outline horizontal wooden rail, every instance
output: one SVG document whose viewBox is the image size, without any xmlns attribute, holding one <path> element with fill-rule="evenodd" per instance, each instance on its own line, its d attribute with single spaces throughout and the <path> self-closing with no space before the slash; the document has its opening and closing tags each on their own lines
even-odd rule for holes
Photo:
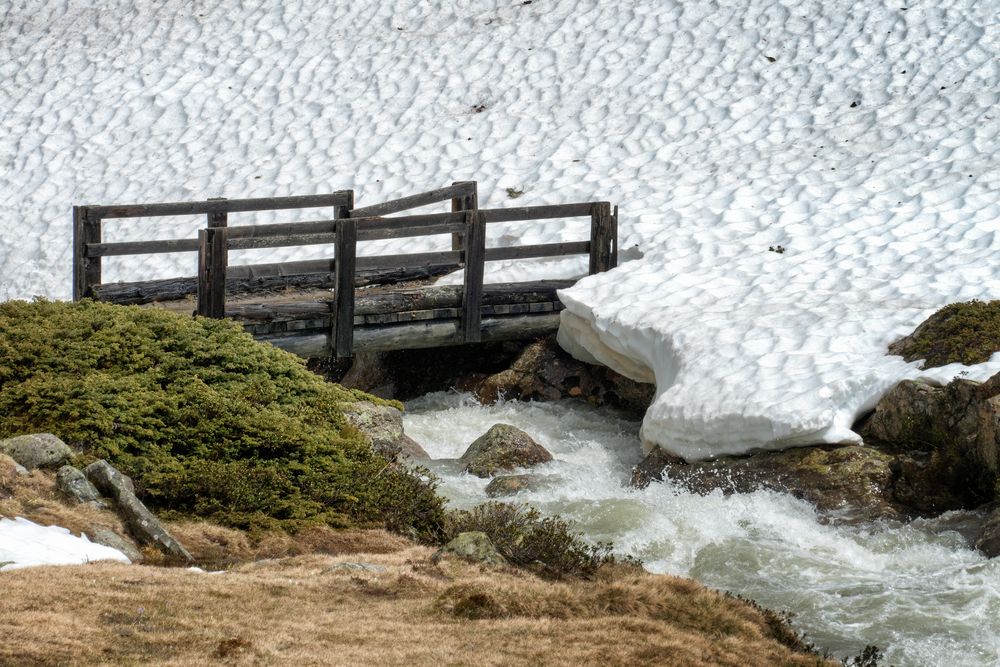
<svg viewBox="0 0 1000 667">
<path fill-rule="evenodd" d="M 338 191 L 330 194 L 242 199 L 213 199 L 204 201 L 102 206 L 85 206 L 91 214 L 102 219 L 117 218 L 129 218 L 154 216 L 191 215 L 215 213 L 227 213 L 323 207 L 336 207 L 345 205 L 350 199 L 350 191 Z"/>
<path fill-rule="evenodd" d="M 485 248 L 485 260 L 488 261 L 565 256 L 590 253 L 591 244 L 588 240 L 581 242 L 567 242 L 520 246 Z"/>
<path fill-rule="evenodd" d="M 573 204 L 550 205 L 492 209 L 479 209 L 484 218 L 486 223 L 510 222 L 573 217 L 590 217 L 593 203 L 575 203 Z"/>
<path fill-rule="evenodd" d="M 405 210 L 416 208 L 439 202 L 452 200 L 475 193 L 476 187 L 475 182 L 462 182 L 446 187 L 366 207 L 358 208 L 353 210 L 350 217 L 355 218 L 387 215 Z"/>
</svg>

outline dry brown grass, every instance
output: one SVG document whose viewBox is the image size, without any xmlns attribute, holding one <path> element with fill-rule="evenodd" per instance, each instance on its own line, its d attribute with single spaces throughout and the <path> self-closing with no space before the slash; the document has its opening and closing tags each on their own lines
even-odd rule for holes
<svg viewBox="0 0 1000 667">
<path fill-rule="evenodd" d="M 267 535 L 252 539 L 242 532 L 198 522 L 170 524 L 171 529 L 202 563 L 227 564 L 230 570 L 211 574 L 175 568 L 100 563 L 83 566 L 34 568 L 0 572 L 0 665 L 206 665 L 583 665 L 836 665 L 788 647 L 790 631 L 772 615 L 681 578 L 651 575 L 635 568 L 605 568 L 594 581 L 548 582 L 520 570 L 490 570 L 449 558 L 434 562 L 431 550 L 382 531 L 316 529 L 295 535 Z M 0 470 L 0 512 L 83 529 L 90 520 L 108 521 L 110 513 L 62 505 L 47 472 L 14 479 Z M 354 562 L 380 565 L 386 571 L 374 572 L 337 566 Z"/>
</svg>

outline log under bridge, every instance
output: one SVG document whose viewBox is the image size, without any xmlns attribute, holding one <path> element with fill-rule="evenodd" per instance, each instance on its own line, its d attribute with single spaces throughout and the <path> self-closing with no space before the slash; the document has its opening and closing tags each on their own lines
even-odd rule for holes
<svg viewBox="0 0 1000 667">
<path fill-rule="evenodd" d="M 484 284 L 485 261 L 587 255 L 591 275 L 617 265 L 617 208 L 606 201 L 480 210 L 476 182 L 466 180 L 447 187 L 365 207 L 355 208 L 353 190 L 307 196 L 128 205 L 75 206 L 73 210 L 73 300 L 88 298 L 122 304 L 148 304 L 209 317 L 234 319 L 256 338 L 303 356 L 351 357 L 356 350 L 411 349 L 493 341 L 532 339 L 557 331 L 561 306 L 556 291 L 574 283 L 568 279 L 496 284 Z M 178 252 L 198 253 L 197 276 L 129 282 L 102 283 L 102 258 Z M 488 228 L 493 223 L 526 222 L 561 218 L 589 218 L 589 239 L 572 242 L 496 247 L 487 244 Z M 102 233 L 106 220 L 188 215 L 205 217 L 205 226 L 195 237 L 105 243 Z M 332 245 L 333 257 L 264 264 L 229 265 L 229 250 Z M 450 249 L 442 251 L 358 257 L 359 241 L 449 235 Z M 333 218 L 313 221 L 229 226 L 229 213 L 326 208 Z M 431 286 L 426 279 L 464 268 L 462 285 Z M 450 212 L 392 215 L 446 201 Z"/>
</svg>

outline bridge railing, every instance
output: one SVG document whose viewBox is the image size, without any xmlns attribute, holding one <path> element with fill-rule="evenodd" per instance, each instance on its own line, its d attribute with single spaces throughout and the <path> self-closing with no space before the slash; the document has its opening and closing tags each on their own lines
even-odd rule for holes
<svg viewBox="0 0 1000 667">
<path fill-rule="evenodd" d="M 237 283 L 245 288 L 286 285 L 334 287 L 334 302 L 328 352 L 339 357 L 353 356 L 355 290 L 359 285 L 439 274 L 464 267 L 463 292 L 460 320 L 460 342 L 480 342 L 485 261 L 566 256 L 588 254 L 590 274 L 607 270 L 617 265 L 617 211 L 607 201 L 479 210 L 476 182 L 458 182 L 448 187 L 363 208 L 353 208 L 353 192 L 345 191 L 308 198 L 283 198 L 279 200 L 217 200 L 188 204 L 162 204 L 121 207 L 76 207 L 74 215 L 74 277 L 74 298 L 88 296 L 118 302 L 135 301 L 137 291 L 166 298 L 175 293 L 197 293 L 197 314 L 219 318 L 226 315 L 226 295 Z M 125 284 L 100 285 L 100 258 L 106 256 L 181 251 L 198 251 L 198 277 Z M 197 239 L 161 240 L 110 244 L 100 242 L 100 220 L 106 217 L 130 217 L 202 213 L 210 217 L 208 226 L 200 231 Z M 590 240 L 505 247 L 486 247 L 487 224 L 590 217 Z M 293 203 L 335 207 L 334 219 L 227 227 L 225 213 L 237 210 L 266 210 L 263 203 L 277 201 L 291 208 Z M 266 264 L 229 266 L 229 250 L 302 246 L 317 244 L 333 244 L 334 258 Z M 452 250 L 358 257 L 358 241 L 416 237 L 450 233 Z M 452 212 L 389 217 L 385 216 L 443 201 L 451 201 Z M 91 222 L 97 220 L 96 235 Z"/>
</svg>

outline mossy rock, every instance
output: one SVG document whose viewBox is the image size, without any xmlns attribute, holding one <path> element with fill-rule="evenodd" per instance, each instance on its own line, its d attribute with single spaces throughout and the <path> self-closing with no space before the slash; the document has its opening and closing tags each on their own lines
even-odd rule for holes
<svg viewBox="0 0 1000 667">
<path fill-rule="evenodd" d="M 957 362 L 966 365 L 978 364 L 988 361 L 992 355 L 1000 350 L 1000 300 L 985 301 L 974 300 L 967 302 L 951 304 L 939 310 L 915 329 L 913 333 L 889 345 L 889 353 L 901 356 L 907 361 L 924 360 L 921 369 L 938 367 Z"/>
<path fill-rule="evenodd" d="M 176 315 L 159 309 L 116 306 L 86 300 L 78 303 L 17 301 L 0 304 L 0 437 L 51 431 L 77 451 L 77 466 L 103 457 L 136 481 L 138 495 L 151 507 L 168 515 L 201 516 L 240 528 L 295 528 L 306 525 L 383 525 L 436 535 L 443 520 L 442 502 L 426 476 L 401 466 L 390 465 L 344 417 L 342 405 L 379 399 L 329 383 L 307 370 L 298 357 L 254 340 L 235 323 Z"/>
</svg>

